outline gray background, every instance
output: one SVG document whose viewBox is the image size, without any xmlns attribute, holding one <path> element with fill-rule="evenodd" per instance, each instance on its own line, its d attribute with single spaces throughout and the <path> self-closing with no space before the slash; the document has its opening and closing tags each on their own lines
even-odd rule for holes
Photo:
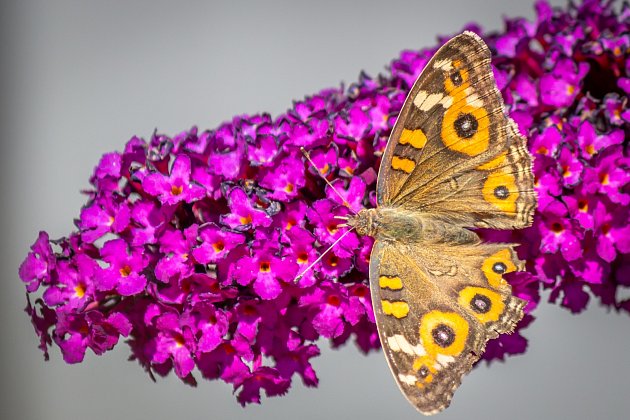
<svg viewBox="0 0 630 420">
<path fill-rule="evenodd" d="M 477 21 L 489 29 L 502 28 L 501 15 L 534 17 L 530 1 L 471 0 L 338 2 L 324 1 L 224 2 L 4 1 L 0 25 L 2 45 L 2 130 L 1 169 L 2 241 L 1 266 L 4 284 L 0 298 L 2 328 L 0 414 L 1 419 L 100 419 L 123 418 L 155 419 L 286 418 L 393 419 L 421 417 L 399 394 L 380 351 L 365 358 L 351 345 L 333 352 L 322 342 L 323 355 L 313 361 L 321 380 L 319 389 L 305 389 L 297 380 L 288 396 L 263 401 L 263 405 L 242 409 L 233 398 L 228 384 L 203 381 L 196 390 L 182 384 L 173 376 L 153 384 L 138 365 L 126 361 L 129 351 L 124 343 L 101 358 L 88 355 L 82 365 L 66 365 L 55 348 L 45 364 L 29 320 L 23 312 L 26 298 L 16 270 L 41 228 L 56 237 L 68 234 L 84 200 L 78 191 L 88 186 L 87 180 L 102 153 L 120 149 L 131 135 L 149 136 L 155 128 L 172 135 L 195 124 L 210 129 L 236 114 L 266 111 L 276 115 L 287 109 L 293 99 L 356 78 L 362 68 L 375 76 L 401 49 L 435 45 L 435 35 L 457 32 L 466 22 Z M 574 316 L 562 309 L 543 303 L 537 312 L 538 320 L 525 332 L 531 343 L 527 354 L 474 370 L 456 394 L 451 408 L 438 418 L 522 419 L 545 418 L 627 418 L 630 335 L 630 323 L 626 315 L 611 314 L 594 303 L 585 314 Z"/>
</svg>

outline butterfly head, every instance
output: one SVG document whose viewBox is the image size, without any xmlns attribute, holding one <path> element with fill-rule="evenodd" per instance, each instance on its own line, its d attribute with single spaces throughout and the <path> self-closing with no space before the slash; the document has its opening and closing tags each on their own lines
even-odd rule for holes
<svg viewBox="0 0 630 420">
<path fill-rule="evenodd" d="M 377 209 L 363 209 L 357 215 L 348 216 L 347 221 L 347 226 L 354 228 L 358 234 L 362 235 L 375 236 L 379 226 L 378 220 L 380 220 L 379 214 Z"/>
</svg>

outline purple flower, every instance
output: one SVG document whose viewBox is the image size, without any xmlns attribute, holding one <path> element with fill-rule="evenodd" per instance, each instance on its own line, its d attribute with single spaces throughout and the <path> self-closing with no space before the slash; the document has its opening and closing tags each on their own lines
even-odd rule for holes
<svg viewBox="0 0 630 420">
<path fill-rule="evenodd" d="M 227 194 L 228 204 L 232 213 L 221 216 L 221 222 L 231 228 L 238 230 L 246 230 L 252 227 L 267 227 L 272 223 L 272 219 L 268 216 L 264 210 L 255 207 L 252 200 L 244 190 L 240 188 L 234 188 Z"/>
<path fill-rule="evenodd" d="M 629 158 L 625 157 L 620 146 L 615 146 L 609 148 L 600 154 L 596 160 L 596 166 L 590 169 L 585 173 L 584 180 L 586 185 L 585 190 L 589 193 L 599 193 L 607 197 L 616 204 L 627 205 L 630 203 L 630 193 L 628 193 L 626 187 L 630 181 L 630 172 L 628 169 L 630 162 Z"/>
<path fill-rule="evenodd" d="M 271 244 L 265 244 L 253 249 L 251 255 L 242 257 L 236 264 L 236 280 L 240 285 L 247 286 L 253 282 L 253 289 L 255 293 L 263 299 L 274 299 L 279 296 L 283 289 L 283 283 L 287 283 L 293 281 L 297 275 L 298 264 L 289 259 L 278 256 L 279 250 Z"/>
<path fill-rule="evenodd" d="M 568 58 L 561 58 L 555 65 L 550 73 L 544 74 L 540 80 L 540 88 L 542 103 L 555 107 L 566 107 L 571 105 L 580 91 L 580 85 L 582 80 L 590 68 L 587 62 L 581 62 L 577 64 L 572 60 Z"/>
<path fill-rule="evenodd" d="M 194 261 L 190 258 L 193 248 L 197 243 L 197 239 L 198 225 L 192 225 L 183 231 L 175 230 L 168 230 L 163 233 L 160 238 L 161 245 L 160 250 L 161 254 L 155 266 L 155 275 L 157 279 L 163 282 L 167 282 L 171 279 L 178 279 L 187 277 L 194 272 Z"/>
<path fill-rule="evenodd" d="M 315 330 L 324 337 L 333 338 L 340 336 L 344 332 L 345 326 L 343 317 L 344 309 L 347 304 L 347 292 L 344 287 L 332 282 L 327 282 L 320 285 L 319 289 L 314 290 L 312 293 L 303 297 L 300 303 L 301 305 L 310 307 L 313 315 L 312 324 Z"/>
<path fill-rule="evenodd" d="M 325 337 L 333 348 L 352 340 L 363 353 L 380 347 L 368 285 L 370 253 L 374 239 L 349 232 L 342 218 L 376 205 L 376 181 L 382 154 L 407 93 L 437 47 L 404 51 L 389 65 L 390 71 L 375 78 L 364 73 L 346 88 L 325 89 L 296 103 L 283 115 L 241 115 L 209 131 L 192 127 L 171 137 L 157 132 L 147 140 L 133 136 L 121 151 L 103 155 L 90 178 L 91 188 L 77 224 L 78 231 L 53 241 L 42 231 L 18 270 L 27 291 L 27 310 L 45 356 L 54 342 L 68 363 L 82 362 L 88 348 L 98 356 L 117 345 L 123 336 L 132 356 L 151 376 L 175 373 L 185 384 L 196 385 L 195 375 L 230 383 L 240 404 L 260 403 L 262 391 L 268 396 L 283 395 L 298 376 L 306 386 L 316 386 L 319 380 L 311 363 Z M 543 290 L 550 290 L 549 299 L 577 314 L 593 301 L 630 313 L 630 299 L 624 299 L 618 289 L 630 286 L 630 163 L 628 94 L 630 89 L 629 7 L 616 13 L 612 2 L 586 0 L 563 10 L 538 1 L 535 20 L 508 19 L 502 33 L 485 33 L 474 24 L 467 27 L 484 37 L 493 52 L 492 68 L 508 112 L 529 140 L 539 205 L 531 228 L 515 231 L 480 231 L 485 240 L 521 244 L 517 249 L 527 271 L 506 275 L 515 295 L 528 301 L 525 316 L 514 333 L 488 342 L 483 358 L 488 361 L 524 352 L 529 344 L 521 332 L 532 322 Z M 310 155 L 315 167 L 303 157 L 301 147 Z"/>
<path fill-rule="evenodd" d="M 257 137 L 248 143 L 247 151 L 248 153 L 248 159 L 253 165 L 270 166 L 274 164 L 274 160 L 278 152 L 279 152 L 277 139 L 273 135 L 264 134 Z"/>
<path fill-rule="evenodd" d="M 302 287 L 312 286 L 317 280 L 315 274 L 316 268 L 306 272 L 307 267 L 316 260 L 318 256 L 314 247 L 315 237 L 310 233 L 304 229 L 299 227 L 294 227 L 287 231 L 286 236 L 290 245 L 287 249 L 289 253 L 288 257 L 297 263 L 298 267 L 297 273 L 302 276 L 298 284 Z"/>
<path fill-rule="evenodd" d="M 97 299 L 97 284 L 96 279 L 102 278 L 103 272 L 96 261 L 84 254 L 78 254 L 74 260 L 69 260 L 59 261 L 57 265 L 57 270 L 59 282 L 44 291 L 43 299 L 46 304 L 51 307 L 59 306 L 65 304 L 70 309 L 81 311 L 91 302 Z"/>
<path fill-rule="evenodd" d="M 551 125 L 543 130 L 542 132 L 537 135 L 532 136 L 531 141 L 530 150 L 534 153 L 540 155 L 552 157 L 556 157 L 558 148 L 563 141 L 564 140 L 561 132 L 556 125 Z"/>
<path fill-rule="evenodd" d="M 579 231 L 572 219 L 568 218 L 568 212 L 566 207 L 561 203 L 557 201 L 548 207 L 547 215 L 544 219 L 544 223 L 538 225 L 541 238 L 541 252 L 546 253 L 554 253 L 560 251 L 567 261 L 573 261 L 581 256 Z"/>
<path fill-rule="evenodd" d="M 559 170 L 565 186 L 570 187 L 574 186 L 580 182 L 583 169 L 583 165 L 580 161 L 569 149 L 565 147 L 561 151 L 558 158 Z"/>
<path fill-rule="evenodd" d="M 142 182 L 143 189 L 149 194 L 158 198 L 162 204 L 175 204 L 181 201 L 190 202 L 200 199 L 205 195 L 205 188 L 195 184 L 190 181 L 191 171 L 191 161 L 189 157 L 185 155 L 180 155 L 175 158 L 169 175 L 167 176 L 157 172 L 147 175 Z"/>
<path fill-rule="evenodd" d="M 119 190 L 119 181 L 121 177 L 122 159 L 122 154 L 114 152 L 103 155 L 97 167 L 95 168 L 94 173 L 90 181 L 96 186 L 101 193 L 107 195 Z"/>
<path fill-rule="evenodd" d="M 336 194 L 329 186 L 326 189 L 327 196 L 329 200 L 338 202 L 339 204 L 347 206 L 357 214 L 363 207 L 362 201 L 366 193 L 367 186 L 365 182 L 362 178 L 357 176 L 350 179 L 346 188 L 342 188 L 343 183 L 340 179 L 332 184 L 337 192 Z"/>
<path fill-rule="evenodd" d="M 141 246 L 156 243 L 160 235 L 166 227 L 166 223 L 172 218 L 174 207 L 166 208 L 162 207 L 156 202 L 143 200 L 135 203 L 131 213 L 131 217 L 132 221 L 130 229 L 132 237 L 131 245 L 136 246 Z"/>
<path fill-rule="evenodd" d="M 598 135 L 593 125 L 588 120 L 581 123 L 577 139 L 582 154 L 582 158 L 587 159 L 591 159 L 595 154 L 611 145 L 623 143 L 624 133 L 620 130 L 615 130 L 607 134 Z"/>
<path fill-rule="evenodd" d="M 156 339 L 156 351 L 153 357 L 153 361 L 159 364 L 169 361 L 174 364 L 175 371 L 178 377 L 183 378 L 187 377 L 195 366 L 193 356 L 196 345 L 192 330 L 181 322 L 177 314 L 171 312 L 167 312 L 158 316 L 155 322 L 158 332 Z"/>
<path fill-rule="evenodd" d="M 201 228 L 199 232 L 199 237 L 201 241 L 200 245 L 193 249 L 192 254 L 196 261 L 203 264 L 215 263 L 226 256 L 236 246 L 245 242 L 245 236 L 240 233 L 230 231 L 224 228 L 219 227 L 213 223 L 209 223 Z"/>
<path fill-rule="evenodd" d="M 211 304 L 203 301 L 198 303 L 188 312 L 184 314 L 183 324 L 188 325 L 191 331 L 198 339 L 198 343 L 196 349 L 197 353 L 207 353 L 214 350 L 223 342 L 223 337 L 228 333 L 229 319 L 230 314 L 215 307 Z"/>
<path fill-rule="evenodd" d="M 314 232 L 318 240 L 325 245 L 331 245 L 345 233 L 339 226 L 343 222 L 334 216 L 346 216 L 350 213 L 347 207 L 334 204 L 329 200 L 321 200 L 316 202 L 308 209 L 306 214 L 311 223 L 315 226 Z M 354 250 L 357 249 L 359 242 L 357 235 L 352 232 L 346 235 L 335 250 L 338 256 L 350 258 L 354 254 Z"/>
<path fill-rule="evenodd" d="M 238 385 L 240 391 L 237 396 L 237 399 L 242 406 L 244 406 L 249 403 L 260 403 L 260 391 L 264 388 L 266 396 L 271 397 L 285 394 L 290 386 L 290 381 L 281 377 L 276 369 L 263 366 L 258 368 L 254 371 Z"/>
<path fill-rule="evenodd" d="M 583 257 L 573 261 L 569 264 L 572 272 L 586 283 L 595 284 L 601 284 L 607 279 L 610 274 L 610 267 L 606 260 L 601 257 L 598 249 L 598 245 L 593 237 L 592 231 L 586 237 L 583 244 Z"/>
<path fill-rule="evenodd" d="M 117 239 L 104 243 L 101 253 L 102 260 L 110 265 L 102 271 L 102 279 L 97 286 L 99 290 L 107 291 L 114 289 L 123 296 L 129 296 L 137 294 L 144 290 L 147 280 L 142 273 L 148 262 L 139 248 L 133 248 L 129 250 L 126 242 L 121 239 Z"/>
<path fill-rule="evenodd" d="M 598 202 L 597 201 L 593 216 L 594 220 L 594 233 L 596 236 L 596 247 L 598 255 L 604 260 L 610 263 L 615 260 L 618 252 L 625 254 L 630 253 L 630 213 L 627 208 L 620 209 L 613 214 L 609 213 L 606 205 L 604 199 Z"/>
<path fill-rule="evenodd" d="M 318 347 L 314 345 L 310 345 L 306 346 L 301 346 L 278 357 L 277 362 L 277 367 L 280 377 L 291 378 L 295 372 L 300 375 L 305 385 L 311 387 L 317 386 L 319 381 L 315 371 L 310 363 L 310 359 L 319 355 L 320 351 Z"/>
<path fill-rule="evenodd" d="M 54 340 L 61 350 L 64 360 L 68 363 L 78 363 L 83 361 L 86 349 L 90 348 L 95 354 L 99 355 L 113 348 L 117 343 L 121 335 L 126 337 L 130 334 L 132 327 L 125 315 L 119 312 L 115 312 L 107 316 L 97 311 L 91 311 L 75 315 L 71 312 L 57 311 L 58 318 L 55 331 Z"/>
<path fill-rule="evenodd" d="M 26 283 L 27 292 L 35 292 L 39 287 L 41 283 L 50 283 L 50 276 L 53 271 L 56 260 L 49 242 L 49 235 L 45 232 L 40 232 L 38 238 L 31 247 L 31 251 L 27 256 L 20 266 L 19 271 L 19 275 L 22 281 Z"/>
<path fill-rule="evenodd" d="M 570 216 L 571 217 L 578 221 L 582 228 L 588 230 L 592 229 L 594 224 L 593 213 L 596 205 L 599 200 L 597 197 L 588 194 L 583 191 L 583 188 L 576 188 L 573 195 L 570 195 L 563 198 L 568 208 Z"/>
<path fill-rule="evenodd" d="M 96 202 L 89 206 L 84 208 L 81 212 L 79 223 L 82 235 L 82 239 L 87 242 L 93 242 L 107 233 L 121 233 L 128 227 L 130 219 L 130 213 L 129 206 L 125 203 L 118 203 L 112 200 Z"/>
<path fill-rule="evenodd" d="M 295 156 L 291 155 L 279 161 L 268 170 L 261 178 L 260 185 L 270 190 L 269 198 L 284 201 L 288 201 L 298 195 L 298 190 L 304 186 L 306 181 L 304 174 L 303 161 Z"/>
</svg>

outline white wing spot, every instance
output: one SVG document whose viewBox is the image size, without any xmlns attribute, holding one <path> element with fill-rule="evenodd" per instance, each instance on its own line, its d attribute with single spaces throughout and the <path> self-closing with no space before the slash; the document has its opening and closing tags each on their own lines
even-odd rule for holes
<svg viewBox="0 0 630 420">
<path fill-rule="evenodd" d="M 426 352 L 421 344 L 415 346 L 411 345 L 407 339 L 402 335 L 398 334 L 393 336 L 387 337 L 388 344 L 392 351 L 397 352 L 401 351 L 407 354 L 411 355 L 422 356 L 426 354 Z"/>
<path fill-rule="evenodd" d="M 483 106 L 484 104 L 483 102 L 476 92 L 471 88 L 467 88 L 465 91 L 466 97 L 466 101 L 468 105 L 479 108 Z"/>
<path fill-rule="evenodd" d="M 452 356 L 450 356 L 442 354 L 437 354 L 436 360 L 441 366 L 445 367 L 449 364 L 453 362 L 456 359 Z"/>
<path fill-rule="evenodd" d="M 438 69 L 442 69 L 446 71 L 450 71 L 452 68 L 452 60 L 448 59 L 443 59 L 445 60 L 437 60 L 435 61 L 433 66 Z"/>
<path fill-rule="evenodd" d="M 445 109 L 451 106 L 452 102 L 452 98 L 448 95 L 444 95 L 439 93 L 430 94 L 425 91 L 419 91 L 414 99 L 413 104 L 417 107 L 422 111 L 428 111 L 434 106 L 438 104 L 442 105 Z"/>
<path fill-rule="evenodd" d="M 400 373 L 398 375 L 398 379 L 403 383 L 410 386 L 414 385 L 416 381 L 416 377 L 413 375 L 407 375 Z"/>
</svg>

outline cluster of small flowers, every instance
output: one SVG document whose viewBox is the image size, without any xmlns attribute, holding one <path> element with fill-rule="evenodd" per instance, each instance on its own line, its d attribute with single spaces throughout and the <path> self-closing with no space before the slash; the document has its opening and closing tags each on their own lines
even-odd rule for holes
<svg viewBox="0 0 630 420">
<path fill-rule="evenodd" d="M 363 352 L 379 347 L 367 282 L 371 239 L 350 232 L 310 271 L 295 282 L 296 277 L 345 232 L 337 218 L 351 212 L 320 178 L 328 178 L 354 211 L 375 206 L 375 185 L 380 156 L 409 88 L 437 48 L 405 52 L 391 63 L 391 72 L 374 79 L 364 75 L 347 89 L 330 89 L 296 103 L 287 113 L 274 119 L 267 114 L 238 117 L 216 129 L 200 132 L 195 127 L 172 138 L 155 133 L 148 142 L 134 136 L 121 153 L 104 154 L 89 182 L 94 186 L 77 222 L 78 231 L 55 241 L 42 231 L 19 270 L 30 297 L 27 308 L 45 354 L 54 340 L 68 363 L 82 362 L 87 348 L 100 355 L 126 337 L 134 358 L 151 374 L 167 375 L 171 370 L 184 381 L 194 385 L 193 369 L 206 379 L 220 379 L 233 385 L 240 404 L 259 402 L 262 388 L 269 397 L 286 393 L 296 373 L 307 387 L 319 383 L 309 360 L 320 353 L 315 341 L 325 336 L 337 347 L 352 338 Z M 533 227 L 519 232 L 481 232 L 490 240 L 519 242 L 521 257 L 528 261 L 528 271 L 509 276 L 516 294 L 530 301 L 528 313 L 537 305 L 541 285 L 553 289 L 551 297 L 577 312 L 586 306 L 589 290 L 607 304 L 630 311 L 630 302 L 615 302 L 615 288 L 630 285 L 630 178 L 628 150 L 630 74 L 629 7 L 615 12 L 611 3 L 587 0 L 566 10 L 552 10 L 545 2 L 537 4 L 537 21 L 507 20 L 505 33 L 484 36 L 494 53 L 493 67 L 511 116 L 530 140 L 540 204 Z M 516 333 L 490 342 L 485 357 L 491 359 L 525 351 L 526 340 Z M 303 159 L 300 148 L 308 150 L 317 170 Z M 529 314 L 521 327 L 534 320 Z"/>
</svg>

